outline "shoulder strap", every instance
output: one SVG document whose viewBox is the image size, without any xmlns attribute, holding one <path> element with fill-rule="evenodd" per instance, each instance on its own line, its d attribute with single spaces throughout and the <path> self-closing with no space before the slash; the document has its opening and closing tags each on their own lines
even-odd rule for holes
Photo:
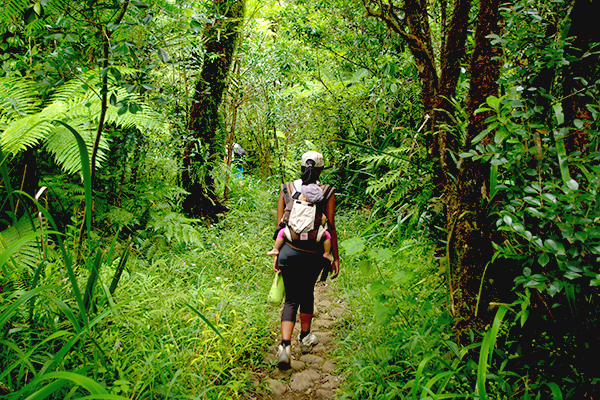
<svg viewBox="0 0 600 400">
<path fill-rule="evenodd" d="M 293 182 L 294 193 L 297 192 L 301 192 L 302 183 L 302 179 L 298 179 L 294 181 Z M 293 196 L 293 193 L 292 194 Z"/>
<path fill-rule="evenodd" d="M 285 204 L 287 204 L 288 203 L 290 199 L 289 198 L 289 194 L 287 186 L 287 184 L 282 184 L 282 188 L 281 189 L 284 195 Z"/>
<path fill-rule="evenodd" d="M 295 189 L 292 182 L 288 182 L 282 185 L 282 190 L 284 193 L 285 201 L 285 205 L 283 217 L 283 221 L 287 224 L 289 223 L 289 217 L 294 204 L 294 199 Z"/>
<path fill-rule="evenodd" d="M 296 192 L 295 188 L 293 184 L 293 183 L 288 182 L 286 184 L 289 197 L 286 200 L 286 205 L 295 198 L 294 197 L 294 196 Z"/>
<path fill-rule="evenodd" d="M 324 193 L 324 199 L 328 200 L 330 198 L 334 191 L 334 187 L 331 185 L 324 185 L 323 184 L 322 189 Z"/>
</svg>

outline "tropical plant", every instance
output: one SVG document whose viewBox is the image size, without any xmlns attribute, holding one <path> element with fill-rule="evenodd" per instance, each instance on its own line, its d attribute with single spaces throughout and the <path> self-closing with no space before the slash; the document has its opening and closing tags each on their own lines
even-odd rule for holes
<svg viewBox="0 0 600 400">
<path fill-rule="evenodd" d="M 90 71 L 84 77 L 85 85 L 79 79 L 75 79 L 60 87 L 56 91 L 47 101 L 42 102 L 37 95 L 36 86 L 31 80 L 14 78 L 0 78 L 0 98 L 4 99 L 0 113 L 0 125 L 2 129 L 0 144 L 3 152 L 14 155 L 27 148 L 42 144 L 45 150 L 52 154 L 56 162 L 68 173 L 79 172 L 81 167 L 78 149 L 72 134 L 62 125 L 57 125 L 54 121 L 61 120 L 81 132 L 90 153 L 93 149 L 96 137 L 96 123 L 100 113 L 101 99 L 89 88 L 98 80 L 96 71 Z M 141 99 L 137 95 L 128 93 L 125 89 L 118 89 L 115 96 L 123 100 L 110 105 L 106 114 L 106 122 L 125 128 L 134 127 L 143 131 L 163 129 L 163 124 L 159 115 L 148 107 L 132 109 L 128 113 L 127 103 L 140 103 Z M 102 137 L 99 155 L 95 164 L 98 168 L 104 159 L 104 154 L 108 149 L 108 142 Z M 125 73 L 135 74 L 134 70 L 121 70 Z"/>
</svg>

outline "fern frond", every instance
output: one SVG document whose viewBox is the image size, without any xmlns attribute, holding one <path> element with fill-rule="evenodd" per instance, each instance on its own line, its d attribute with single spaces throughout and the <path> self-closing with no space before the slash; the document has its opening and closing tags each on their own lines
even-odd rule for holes
<svg viewBox="0 0 600 400">
<path fill-rule="evenodd" d="M 42 254 L 39 239 L 37 240 L 32 240 L 24 244 L 14 253 L 12 259 L 16 262 L 12 266 L 15 268 L 12 272 L 13 279 L 19 277 L 24 269 L 35 269 L 42 260 Z M 23 237 L 35 231 L 36 227 L 32 226 L 31 220 L 26 215 L 17 221 L 16 224 L 8 228 L 0 233 L 0 247 L 6 249 Z M 33 221 L 36 223 L 37 219 Z"/>
<path fill-rule="evenodd" d="M 4 152 L 15 154 L 27 148 L 35 145 L 49 136 L 55 128 L 51 121 L 60 118 L 65 110 L 64 104 L 60 103 L 55 103 L 38 113 L 27 116 L 10 122 L 0 138 L 0 146 Z"/>
<path fill-rule="evenodd" d="M 94 91 L 83 87 L 85 85 L 97 88 L 101 85 L 100 69 L 93 69 L 75 78 L 70 80 L 60 87 L 57 90 L 49 99 L 49 103 L 59 102 L 60 101 L 67 102 L 76 98 L 80 99 L 82 101 L 98 101 L 99 99 Z M 120 66 L 116 66 L 121 74 L 125 76 L 131 76 L 140 73 L 138 69 Z M 109 75 L 109 87 L 115 84 L 113 78 Z M 121 90 L 125 93 L 127 92 L 123 89 Z"/>
<path fill-rule="evenodd" d="M 405 170 L 401 169 L 393 169 L 385 174 L 379 179 L 371 179 L 368 181 L 368 185 L 366 189 L 366 194 L 375 194 L 379 193 L 388 192 L 394 188 L 401 184 L 401 177 L 405 174 Z"/>
<path fill-rule="evenodd" d="M 382 152 L 377 154 L 361 157 L 360 162 L 370 167 L 378 167 L 385 166 L 391 169 L 396 168 L 401 168 L 406 169 L 410 163 L 402 158 L 406 158 L 410 151 L 410 147 L 401 147 L 395 148 L 391 147 L 386 149 Z"/>
<path fill-rule="evenodd" d="M 66 173 L 75 173 L 81 170 L 81 160 L 78 146 L 75 138 L 71 132 L 63 126 L 54 126 L 54 129 L 47 139 L 45 147 L 53 156 L 55 160 Z M 95 129 L 95 125 L 91 125 L 88 119 L 77 118 L 79 119 L 71 119 L 66 122 L 78 132 L 82 137 L 88 150 L 88 154 L 92 153 L 95 141 L 96 132 L 90 129 Z M 106 159 L 109 146 L 105 136 L 101 136 L 99 146 L 96 162 L 96 167 L 99 168 Z"/>
<path fill-rule="evenodd" d="M 81 134 L 88 147 L 88 153 L 91 154 L 96 135 L 96 129 L 101 109 L 101 101 L 92 90 L 83 90 L 81 81 L 73 80 L 68 83 L 52 97 L 54 101 L 50 103 L 39 112 L 12 120 L 0 115 L 0 126 L 3 130 L 0 139 L 0 147 L 7 153 L 15 154 L 25 149 L 45 141 L 46 148 L 53 156 L 58 164 L 68 173 L 73 173 L 81 170 L 81 163 L 77 143 L 72 134 L 61 125 L 52 123 L 58 119 L 68 124 Z M 144 132 L 150 130 L 163 130 L 165 126 L 160 115 L 145 105 L 135 114 L 127 113 L 119 114 L 119 107 L 108 105 L 105 122 L 126 128 L 134 127 Z M 119 99 L 129 102 L 134 102 L 140 105 L 144 104 L 144 99 L 136 95 L 128 93 L 124 88 L 117 88 L 116 92 Z M 96 161 L 96 167 L 99 168 L 105 160 L 109 149 L 108 141 L 102 135 Z M 91 72 L 86 75 L 90 77 L 90 85 L 97 77 Z M 134 69 L 124 68 L 122 72 L 135 73 Z"/>
<path fill-rule="evenodd" d="M 35 87 L 35 82 L 26 79 L 14 77 L 0 77 L 0 118 L 13 119 L 32 114 L 38 110 L 41 102 L 39 101 L 37 91 Z"/>
<path fill-rule="evenodd" d="M 191 224 L 195 220 L 186 218 L 185 216 L 176 212 L 156 212 L 152 211 L 150 215 L 150 220 L 148 223 L 148 228 L 153 228 L 155 232 L 163 234 L 167 241 L 177 243 L 182 243 L 189 245 L 200 246 L 202 242 L 200 234 Z"/>
<path fill-rule="evenodd" d="M 0 9 L 0 23 L 8 25 L 14 24 L 14 21 L 22 19 L 23 14 L 26 9 L 30 7 L 31 2 L 27 0 L 5 0 L 5 1 Z"/>
<path fill-rule="evenodd" d="M 85 96 L 95 96 L 94 92 L 88 89 L 83 88 L 84 84 L 90 87 L 97 86 L 100 82 L 97 70 L 91 70 L 76 78 L 70 80 L 56 90 L 49 98 L 48 103 L 49 104 L 60 102 L 68 102 L 69 100 L 78 99 L 81 101 L 89 100 Z"/>
<path fill-rule="evenodd" d="M 105 122 L 126 128 L 134 127 L 142 131 L 151 130 L 161 130 L 165 128 L 161 115 L 156 112 L 149 107 L 144 105 L 145 101 L 143 98 L 135 94 L 130 94 L 123 88 L 118 88 L 116 91 L 117 98 L 121 101 L 134 102 L 142 107 L 136 114 L 126 113 L 119 115 L 119 107 L 108 105 L 105 118 Z M 78 97 L 72 97 L 65 102 L 67 109 L 66 113 L 69 118 L 87 118 L 96 122 L 101 110 L 101 102 L 90 89 Z"/>
</svg>

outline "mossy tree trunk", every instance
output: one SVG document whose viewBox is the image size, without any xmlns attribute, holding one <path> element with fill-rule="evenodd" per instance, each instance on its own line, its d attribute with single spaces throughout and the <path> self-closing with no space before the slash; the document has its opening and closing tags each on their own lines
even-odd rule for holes
<svg viewBox="0 0 600 400">
<path fill-rule="evenodd" d="M 490 165 L 471 158 L 460 159 L 457 168 L 456 180 L 447 179 L 444 192 L 447 197 L 446 204 L 446 229 L 448 233 L 447 253 L 450 276 L 449 287 L 453 313 L 456 317 L 458 334 L 464 334 L 473 329 L 481 329 L 493 314 L 486 311 L 498 288 L 492 288 L 486 276 L 486 266 L 491 261 L 493 253 L 492 240 L 492 227 L 488 219 Z M 475 113 L 476 109 L 491 95 L 497 96 L 499 88 L 497 81 L 499 77 L 501 50 L 493 46 L 488 36 L 500 33 L 499 22 L 501 18 L 499 11 L 500 0 L 481 0 L 475 36 L 475 45 L 470 62 L 471 80 L 466 112 L 470 118 L 464 147 L 469 147 L 472 140 L 485 129 L 485 118 L 490 117 L 488 113 Z"/>
<path fill-rule="evenodd" d="M 456 316 L 458 337 L 472 328 L 480 328 L 490 317 L 477 311 L 479 306 L 486 303 L 479 301 L 479 286 L 487 263 L 492 255 L 490 228 L 486 223 L 487 211 L 484 206 L 489 186 L 489 166 L 469 159 L 456 162 L 450 154 L 459 154 L 468 148 L 472 139 L 481 131 L 485 118 L 484 114 L 474 114 L 475 109 L 490 95 L 497 95 L 498 87 L 496 83 L 500 65 L 492 57 L 499 55 L 486 35 L 499 32 L 498 22 L 500 18 L 498 0 L 481 0 L 475 38 L 475 47 L 471 55 L 470 70 L 471 81 L 467 110 L 469 121 L 467 137 L 464 142 L 443 127 L 450 122 L 449 115 L 455 114 L 454 106 L 447 100 L 456 96 L 459 74 L 466 55 L 466 42 L 469 25 L 469 13 L 473 4 L 471 0 L 456 0 L 446 26 L 442 27 L 442 50 L 438 61 L 432 49 L 432 33 L 428 24 L 428 2 L 421 0 L 406 0 L 402 2 L 375 0 L 363 0 L 368 14 L 382 19 L 387 26 L 407 42 L 418 67 L 424 111 L 432 117 L 429 127 L 431 132 L 427 144 L 430 156 L 438 160 L 433 179 L 446 206 L 446 225 L 449 243 L 446 249 L 446 260 L 449 272 L 450 310 Z"/>
<path fill-rule="evenodd" d="M 184 151 L 182 179 L 182 185 L 189 193 L 183 203 L 184 212 L 190 216 L 214 219 L 227 209 L 220 202 L 214 188 L 215 184 L 212 175 L 215 163 L 224 155 L 224 136 L 218 134 L 218 111 L 227 85 L 228 77 L 239 39 L 245 11 L 245 0 L 214 0 L 213 7 L 214 23 L 207 25 L 204 31 L 205 53 L 201 76 L 196 84 L 187 126 L 190 138 L 187 142 Z"/>
</svg>

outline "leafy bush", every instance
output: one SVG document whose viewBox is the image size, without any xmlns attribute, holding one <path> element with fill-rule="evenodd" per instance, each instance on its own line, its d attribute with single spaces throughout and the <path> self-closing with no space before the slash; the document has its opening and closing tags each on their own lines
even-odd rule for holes
<svg viewBox="0 0 600 400">
<path fill-rule="evenodd" d="M 600 275 L 597 265 L 600 261 L 600 204 L 597 199 L 600 186 L 600 152 L 596 151 L 598 141 L 597 114 L 593 123 L 588 125 L 589 145 L 584 152 L 577 151 L 567 154 L 564 142 L 569 134 L 582 128 L 583 121 L 575 120 L 573 127 L 563 126 L 564 118 L 559 103 L 554 107 L 557 129 L 540 124 L 539 109 L 529 106 L 521 100 L 506 96 L 488 99 L 487 107 L 495 112 L 488 120 L 489 126 L 475 141 L 483 140 L 488 135 L 494 139 L 477 144 L 476 149 L 462 156 L 475 158 L 491 164 L 491 194 L 496 204 L 496 227 L 501 234 L 496 242 L 496 263 L 502 266 L 514 281 L 526 310 L 522 315 L 525 322 L 531 310 L 532 316 L 526 330 L 519 333 L 520 341 L 527 343 L 534 337 L 538 340 L 535 345 L 523 345 L 515 352 L 534 359 L 550 357 L 560 366 L 562 377 L 547 369 L 535 369 L 532 375 L 540 374 L 551 380 L 560 380 L 570 389 L 581 394 L 591 389 L 585 384 L 576 389 L 571 382 L 583 383 L 588 373 L 593 373 L 591 353 L 581 349 L 577 362 L 573 362 L 569 353 L 578 348 L 597 349 L 594 331 L 598 325 L 595 309 Z M 523 361 L 523 370 L 532 370 L 529 361 Z"/>
</svg>

